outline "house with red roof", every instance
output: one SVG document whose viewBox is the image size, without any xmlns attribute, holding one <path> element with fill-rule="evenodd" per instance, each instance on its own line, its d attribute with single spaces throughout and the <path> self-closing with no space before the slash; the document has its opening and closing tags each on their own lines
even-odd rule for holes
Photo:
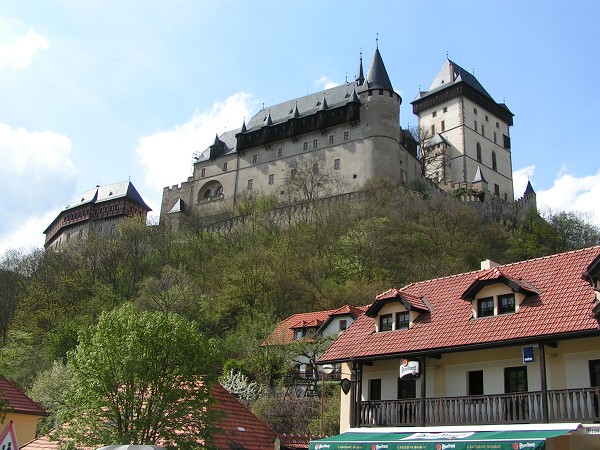
<svg viewBox="0 0 600 450">
<path fill-rule="evenodd" d="M 216 401 L 215 409 L 223 414 L 216 425 L 220 428 L 213 438 L 213 444 L 216 448 L 226 450 L 264 450 L 280 448 L 279 439 L 274 431 L 272 430 L 235 397 L 219 384 L 215 384 L 211 391 Z M 47 435 L 28 441 L 26 445 L 20 446 L 21 450 L 58 450 L 60 442 L 52 441 Z M 88 447 L 78 446 L 81 450 L 93 450 Z"/>
<path fill-rule="evenodd" d="M 6 378 L 0 376 L 0 399 L 7 404 L 7 411 L 3 421 L 0 421 L 0 433 L 12 420 L 18 444 L 19 443 L 24 443 L 33 439 L 36 435 L 36 430 L 39 420 L 46 416 L 46 411 Z"/>
<path fill-rule="evenodd" d="M 330 338 L 326 343 L 333 342 L 334 338 L 342 334 L 358 317 L 364 313 L 367 307 L 356 307 L 348 305 L 335 309 L 295 314 L 281 321 L 270 335 L 263 343 L 263 345 L 271 346 L 278 345 L 288 345 L 300 342 L 307 342 L 319 337 Z M 303 375 L 311 375 L 309 356 L 304 355 L 300 355 L 297 359 L 299 373 Z M 316 358 L 321 355 L 315 355 Z"/>
<path fill-rule="evenodd" d="M 350 381 L 350 391 L 341 394 L 341 432 L 350 428 L 371 427 L 443 426 L 478 424 L 535 424 L 567 422 L 590 423 L 600 421 L 600 246 L 499 266 L 488 260 L 482 264 L 481 270 L 410 284 L 400 289 L 391 289 L 378 295 L 362 316 L 328 348 L 317 362 L 342 365 L 342 376 Z"/>
</svg>

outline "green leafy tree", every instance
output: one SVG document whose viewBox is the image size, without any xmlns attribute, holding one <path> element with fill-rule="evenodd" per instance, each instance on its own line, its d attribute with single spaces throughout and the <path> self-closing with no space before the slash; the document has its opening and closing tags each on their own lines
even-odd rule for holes
<svg viewBox="0 0 600 450">
<path fill-rule="evenodd" d="M 120 308 L 102 315 L 97 326 L 81 334 L 76 350 L 69 354 L 68 366 L 74 379 L 65 397 L 67 405 L 61 412 L 61 418 L 69 424 L 58 432 L 59 439 L 87 445 L 130 444 L 148 444 L 160 442 L 163 446 L 183 449 L 198 448 L 198 442 L 208 442 L 215 417 L 211 409 L 212 399 L 210 391 L 216 375 L 215 366 L 218 362 L 214 343 L 198 332 L 194 323 L 173 314 L 143 312 L 128 303 Z"/>
</svg>

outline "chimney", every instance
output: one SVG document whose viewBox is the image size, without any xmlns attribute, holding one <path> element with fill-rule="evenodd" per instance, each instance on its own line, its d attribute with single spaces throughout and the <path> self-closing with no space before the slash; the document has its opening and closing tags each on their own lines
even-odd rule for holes
<svg viewBox="0 0 600 450">
<path fill-rule="evenodd" d="M 489 259 L 487 259 L 481 262 L 481 270 L 485 270 L 490 269 L 494 267 L 498 267 L 499 265 L 499 264 Z"/>
</svg>

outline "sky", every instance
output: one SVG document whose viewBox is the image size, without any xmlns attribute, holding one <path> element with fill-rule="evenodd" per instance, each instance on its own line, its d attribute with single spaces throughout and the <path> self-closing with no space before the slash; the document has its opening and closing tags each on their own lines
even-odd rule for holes
<svg viewBox="0 0 600 450">
<path fill-rule="evenodd" d="M 434 80 L 446 57 L 473 73 L 497 102 L 504 102 L 515 115 L 511 136 L 515 194 L 521 196 L 529 179 L 538 195 L 538 208 L 543 211 L 574 211 L 600 227 L 600 161 L 594 122 L 600 102 L 600 34 L 597 29 L 600 2 L 589 0 L 556 1 L 552 0 L 458 0 L 442 3 L 437 0 L 302 0 L 99 0 L 0 0 L 0 255 L 9 249 L 29 250 L 43 246 L 45 227 L 77 197 L 95 186 L 130 180 L 153 210 L 153 221 L 158 218 L 163 187 L 182 183 L 191 173 L 192 154 L 209 146 L 217 133 L 238 128 L 262 108 L 355 79 L 361 50 L 367 71 L 377 43 L 394 88 L 403 98 L 400 121 L 402 127 L 417 125 L 410 102 Z"/>
</svg>

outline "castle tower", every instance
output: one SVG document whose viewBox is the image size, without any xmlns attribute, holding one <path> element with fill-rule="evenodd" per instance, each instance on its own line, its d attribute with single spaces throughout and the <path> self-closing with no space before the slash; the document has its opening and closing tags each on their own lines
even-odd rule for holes
<svg viewBox="0 0 600 450">
<path fill-rule="evenodd" d="M 513 115 L 504 103 L 496 103 L 474 76 L 447 58 L 440 71 L 427 91 L 420 91 L 413 103 L 413 112 L 417 115 L 421 135 L 432 139 L 438 133 L 450 144 L 443 172 L 447 181 L 466 183 L 470 182 L 476 178 L 478 167 L 485 171 L 490 193 L 510 202 L 514 200 L 512 176 L 512 165 L 510 135 L 509 129 L 513 122 Z"/>
</svg>

